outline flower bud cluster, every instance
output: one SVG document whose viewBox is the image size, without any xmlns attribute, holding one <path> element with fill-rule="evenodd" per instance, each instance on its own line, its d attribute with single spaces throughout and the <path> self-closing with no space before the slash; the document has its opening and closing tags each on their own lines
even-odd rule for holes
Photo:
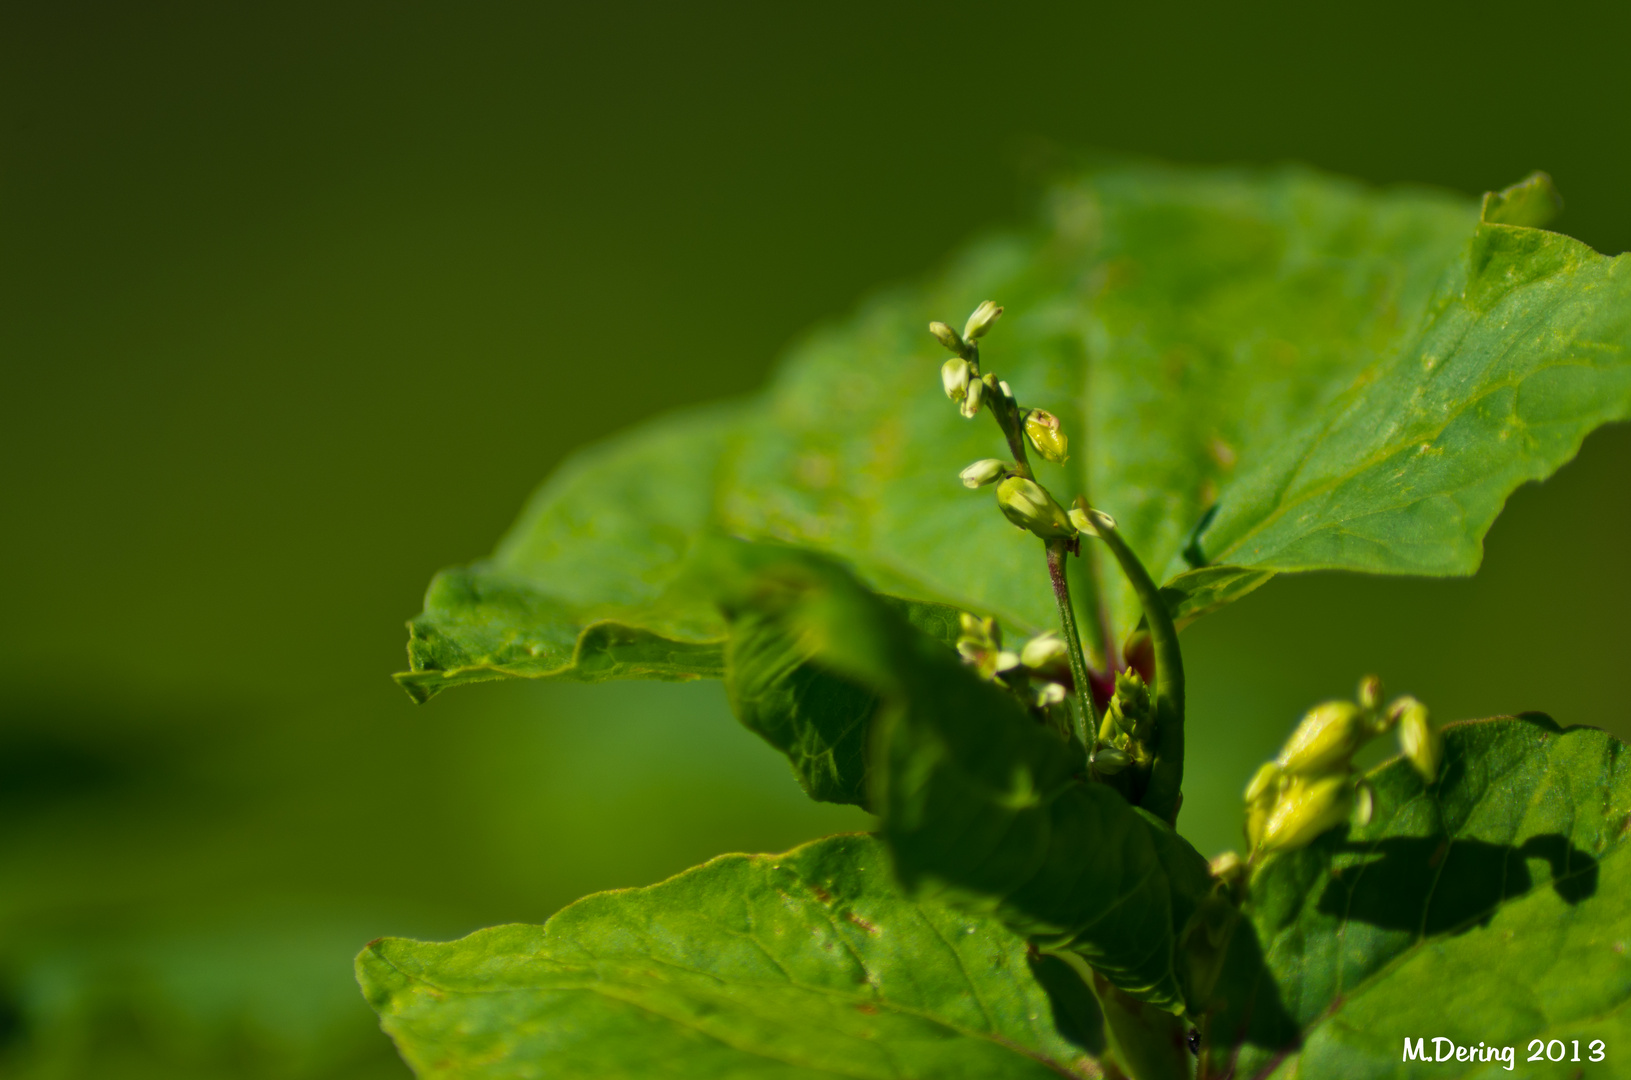
<svg viewBox="0 0 1631 1080">
<path fill-rule="evenodd" d="M 1401 749 L 1426 784 L 1435 781 L 1442 756 L 1442 735 L 1429 723 L 1426 707 L 1412 697 L 1401 697 L 1382 710 L 1380 681 L 1371 675 L 1361 682 L 1357 702 L 1335 701 L 1321 703 L 1306 713 L 1274 761 L 1263 764 L 1245 791 L 1247 841 L 1254 854 L 1301 849 L 1323 833 L 1355 817 L 1360 825 L 1369 824 L 1375 798 L 1369 784 L 1357 774 L 1352 762 L 1359 748 L 1379 734 L 1398 726 Z"/>
<path fill-rule="evenodd" d="M 1147 768 L 1152 758 L 1149 744 L 1154 733 L 1153 705 L 1149 691 L 1141 675 L 1131 668 L 1116 673 L 1115 690 L 1100 724 L 1094 760 L 1095 768 L 1101 773 L 1112 774 L 1132 763 Z"/>
<path fill-rule="evenodd" d="M 1001 630 L 994 619 L 978 617 L 965 613 L 961 615 L 960 633 L 956 646 L 965 663 L 974 668 L 982 677 L 1016 693 L 1026 704 L 1042 710 L 1065 701 L 1071 685 L 1066 643 L 1054 631 L 1047 631 L 1027 641 L 1017 653 L 1003 648 Z"/>
</svg>

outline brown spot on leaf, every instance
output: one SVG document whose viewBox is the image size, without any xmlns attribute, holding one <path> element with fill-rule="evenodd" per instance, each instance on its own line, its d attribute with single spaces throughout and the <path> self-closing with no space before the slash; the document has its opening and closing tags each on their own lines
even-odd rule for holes
<svg viewBox="0 0 1631 1080">
<path fill-rule="evenodd" d="M 879 1011 L 876 1005 L 869 1002 L 861 1002 L 856 1007 L 857 1011 L 874 1016 Z"/>
<path fill-rule="evenodd" d="M 845 912 L 845 918 L 868 933 L 876 935 L 879 932 L 876 926 L 853 912 Z"/>
</svg>

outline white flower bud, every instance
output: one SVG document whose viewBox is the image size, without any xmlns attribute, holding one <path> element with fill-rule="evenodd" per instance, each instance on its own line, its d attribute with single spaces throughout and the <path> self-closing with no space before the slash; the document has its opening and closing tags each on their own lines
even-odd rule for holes
<svg viewBox="0 0 1631 1080">
<path fill-rule="evenodd" d="M 964 342 L 953 328 L 942 322 L 935 321 L 929 324 L 929 331 L 941 345 L 953 352 L 960 354 L 964 352 L 965 348 Z"/>
<path fill-rule="evenodd" d="M 985 301 L 980 304 L 970 316 L 965 325 L 962 338 L 971 342 L 983 337 L 1004 311 L 992 301 Z"/>
<path fill-rule="evenodd" d="M 968 393 L 972 370 L 968 361 L 960 357 L 953 357 L 944 363 L 941 370 L 943 387 L 948 398 L 954 401 L 962 401 Z"/>
<path fill-rule="evenodd" d="M 1009 463 L 1000 459 L 982 459 L 966 467 L 959 475 L 964 487 L 975 489 L 1002 479 L 1009 470 Z"/>
<path fill-rule="evenodd" d="M 1026 667 L 1036 670 L 1040 670 L 1055 667 L 1062 663 L 1068 663 L 1068 649 L 1066 643 L 1056 632 L 1049 630 L 1029 640 L 1022 648 L 1021 658 Z"/>
<path fill-rule="evenodd" d="M 973 419 L 979 412 L 984 390 L 984 382 L 979 380 L 970 380 L 966 386 L 966 394 L 961 400 L 961 414 L 966 418 Z"/>
<path fill-rule="evenodd" d="M 1044 681 L 1037 684 L 1035 691 L 1035 699 L 1038 706 L 1044 708 L 1064 702 L 1068 696 L 1064 687 L 1061 683 Z"/>
<path fill-rule="evenodd" d="M 997 485 L 998 506 L 1010 521 L 1044 539 L 1067 538 L 1077 533 L 1065 511 L 1047 491 L 1033 481 L 1012 475 Z"/>
</svg>

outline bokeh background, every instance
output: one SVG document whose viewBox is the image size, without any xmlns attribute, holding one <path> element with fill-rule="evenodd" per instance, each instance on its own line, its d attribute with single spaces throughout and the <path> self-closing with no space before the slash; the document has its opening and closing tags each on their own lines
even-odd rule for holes
<svg viewBox="0 0 1631 1080">
<path fill-rule="evenodd" d="M 1301 161 L 1380 183 L 1418 180 L 1473 194 L 1547 168 L 1569 201 L 1558 227 L 1612 253 L 1631 247 L 1631 157 L 1623 69 L 1631 5 L 1514 3 L 1220 4 L 541 3 L 91 4 L 57 0 L 0 6 L 0 434 L 5 466 L 0 554 L 0 1074 L 9 1077 L 405 1077 L 350 980 L 350 956 L 377 934 L 447 937 L 501 921 L 540 920 L 585 891 L 651 882 L 724 850 L 773 850 L 866 821 L 857 811 L 806 804 L 779 758 L 733 725 L 717 685 L 482 686 L 415 707 L 388 680 L 431 572 L 487 552 L 535 484 L 571 449 L 672 407 L 755 389 L 786 342 L 880 285 L 922 274 L 978 230 L 1024 220 L 1050 164 L 1071 148 L 1102 147 L 1197 162 Z M 1240 784 L 1307 706 L 1374 670 L 1448 719 L 1535 708 L 1629 735 L 1631 429 L 1601 431 L 1552 482 L 1519 491 L 1489 537 L 1485 570 L 1471 581 L 1286 578 L 1188 632 L 1195 746 L 1185 829 L 1209 853 L 1235 838 Z"/>
</svg>

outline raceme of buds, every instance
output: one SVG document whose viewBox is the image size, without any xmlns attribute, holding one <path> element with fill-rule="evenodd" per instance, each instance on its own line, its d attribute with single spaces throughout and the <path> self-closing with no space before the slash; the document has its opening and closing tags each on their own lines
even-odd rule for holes
<svg viewBox="0 0 1631 1080">
<path fill-rule="evenodd" d="M 1077 531 L 1064 510 L 1047 491 L 1033 481 L 1022 477 L 1010 476 L 997 485 L 997 500 L 1002 513 L 1017 526 L 1028 530 L 1042 539 L 1066 538 L 1074 536 Z"/>
<path fill-rule="evenodd" d="M 980 380 L 970 380 L 966 385 L 966 394 L 961 400 L 961 414 L 966 418 L 972 419 L 978 414 L 985 388 L 984 382 Z"/>
<path fill-rule="evenodd" d="M 972 371 L 971 363 L 960 357 L 953 357 L 944 363 L 941 370 L 943 387 L 948 398 L 954 401 L 962 401 L 968 393 Z"/>
<path fill-rule="evenodd" d="M 1437 777 L 1443 754 L 1443 737 L 1441 732 L 1430 723 L 1426 707 L 1412 697 L 1396 702 L 1390 711 L 1399 713 L 1398 737 L 1401 750 L 1426 784 L 1432 784 Z"/>
<path fill-rule="evenodd" d="M 1024 421 L 1024 430 L 1031 444 L 1044 459 L 1061 465 L 1067 459 L 1068 439 L 1061 431 L 1058 419 L 1052 414 L 1040 409 L 1032 409 L 1027 412 Z"/>
<path fill-rule="evenodd" d="M 1282 790 L 1279 800 L 1263 826 L 1260 846 L 1264 852 L 1287 851 L 1304 847 L 1321 834 L 1347 820 L 1354 807 L 1356 788 L 1347 774 L 1335 774 L 1312 779 L 1297 776 Z"/>
<path fill-rule="evenodd" d="M 1288 773 L 1310 776 L 1347 770 L 1354 754 L 1375 732 L 1370 714 L 1355 703 L 1331 700 L 1308 711 L 1281 752 L 1277 762 Z"/>
<path fill-rule="evenodd" d="M 1123 711 L 1134 717 L 1141 717 L 1147 714 L 1150 704 L 1148 689 L 1141 675 L 1134 669 L 1128 668 L 1116 673 L 1114 698 L 1121 703 Z"/>
<path fill-rule="evenodd" d="M 984 336 L 990 328 L 1003 313 L 1003 309 L 990 300 L 981 303 L 969 317 L 963 331 L 963 338 L 970 343 Z"/>
<path fill-rule="evenodd" d="M 960 635 L 956 642 L 957 650 L 965 662 L 976 669 L 982 678 L 991 679 L 1020 665 L 1018 654 L 1002 650 L 1000 629 L 994 618 L 982 619 L 965 612 L 960 615 Z"/>
<path fill-rule="evenodd" d="M 935 321 L 929 324 L 929 331 L 943 347 L 960 355 L 965 351 L 966 347 L 962 339 L 953 328 L 942 322 Z"/>
<path fill-rule="evenodd" d="M 1008 473 L 1011 464 L 1000 459 L 988 458 L 973 463 L 960 472 L 959 476 L 964 486 L 972 490 L 1000 480 Z"/>
</svg>

